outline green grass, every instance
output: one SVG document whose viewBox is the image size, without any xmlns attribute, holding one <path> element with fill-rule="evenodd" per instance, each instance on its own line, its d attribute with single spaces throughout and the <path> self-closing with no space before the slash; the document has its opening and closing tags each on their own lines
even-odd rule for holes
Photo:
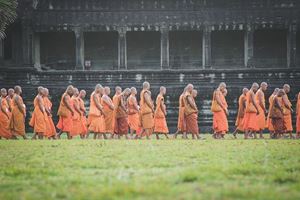
<svg viewBox="0 0 300 200">
<path fill-rule="evenodd" d="M 153 140 L 149 141 L 143 140 L 122 141 L 112 140 L 95 140 L 26 141 L 0 141 L 0 199 L 6 200 L 11 199 L 265 199 L 290 199 L 294 200 L 300 198 L 300 140 L 294 140 L 225 140 L 219 141 L 208 139 L 199 141 L 185 140 Z"/>
</svg>

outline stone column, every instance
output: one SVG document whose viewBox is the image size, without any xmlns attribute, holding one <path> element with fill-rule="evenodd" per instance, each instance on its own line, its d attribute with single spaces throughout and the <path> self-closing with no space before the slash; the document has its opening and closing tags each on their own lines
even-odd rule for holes
<svg viewBox="0 0 300 200">
<path fill-rule="evenodd" d="M 254 67 L 249 65 L 252 65 L 251 62 L 253 63 L 253 59 L 254 51 L 253 42 L 254 30 L 252 26 L 251 25 L 247 25 L 245 30 L 244 41 L 244 66 L 247 67 Z"/>
<path fill-rule="evenodd" d="M 32 67 L 32 51 L 33 53 L 32 47 L 33 43 L 32 36 L 32 30 L 28 27 L 30 27 L 26 22 L 22 22 L 22 58 L 24 66 Z"/>
<path fill-rule="evenodd" d="M 2 39 L 0 39 L 0 61 L 3 60 L 4 60 L 4 40 Z"/>
<path fill-rule="evenodd" d="M 40 34 L 38 33 L 34 33 L 33 38 L 34 36 L 33 41 L 33 58 L 34 66 L 37 70 L 41 70 L 40 55 Z"/>
<path fill-rule="evenodd" d="M 83 32 L 81 28 L 76 28 L 74 29 L 76 44 L 76 70 L 84 70 L 84 36 Z"/>
<path fill-rule="evenodd" d="M 287 64 L 288 68 L 294 67 L 296 64 L 296 58 L 297 60 L 296 51 L 296 39 L 297 27 L 294 23 L 294 25 L 290 25 L 289 28 L 287 35 Z"/>
<path fill-rule="evenodd" d="M 118 39 L 118 69 L 127 69 L 127 48 L 126 31 L 126 27 L 120 27 L 118 31 L 119 36 Z"/>
<path fill-rule="evenodd" d="M 206 26 L 204 30 L 203 31 L 202 48 L 202 62 L 204 70 L 206 68 L 212 67 L 211 66 L 211 28 L 207 26 Z"/>
<path fill-rule="evenodd" d="M 167 27 L 163 26 L 160 30 L 161 34 L 161 69 L 168 69 L 169 67 L 169 31 Z"/>
</svg>

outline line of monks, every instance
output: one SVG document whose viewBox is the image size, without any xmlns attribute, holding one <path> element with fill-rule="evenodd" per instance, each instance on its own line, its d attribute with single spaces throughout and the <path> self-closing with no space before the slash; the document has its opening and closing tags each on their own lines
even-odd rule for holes
<svg viewBox="0 0 300 200">
<path fill-rule="evenodd" d="M 159 134 L 163 134 L 168 139 L 169 132 L 166 120 L 167 115 L 167 111 L 164 99 L 166 92 L 166 88 L 162 86 L 155 102 L 152 101 L 149 82 L 144 82 L 142 90 L 140 94 L 140 100 L 139 104 L 136 97 L 137 93 L 136 87 L 127 88 L 123 91 L 118 85 L 115 89 L 115 93 L 112 99 L 109 97 L 111 92 L 109 87 L 102 87 L 99 83 L 95 88 L 90 97 L 90 101 L 89 114 L 87 114 L 84 102 L 86 95 L 84 90 L 80 91 L 71 85 L 67 87 L 66 91 L 62 96 L 57 114 L 59 117 L 59 121 L 56 127 L 52 119 L 52 104 L 49 98 L 49 92 L 47 88 L 42 87 L 38 87 L 38 93 L 34 100 L 34 109 L 29 124 L 33 128 L 34 132 L 32 139 L 59 139 L 63 132 L 67 134 L 68 139 L 78 136 L 83 139 L 88 138 L 91 133 L 94 139 L 105 138 L 119 138 L 123 136 L 127 139 L 131 138 L 140 139 L 145 136 L 149 140 L 154 133 L 159 140 Z M 263 131 L 267 128 L 270 132 L 270 138 L 279 138 L 287 134 L 293 139 L 292 116 L 293 111 L 292 106 L 287 95 L 290 90 L 290 86 L 285 84 L 282 89 L 276 88 L 269 99 L 269 109 L 266 108 L 264 92 L 267 90 L 268 84 L 264 82 L 259 85 L 254 82 L 250 89 L 244 88 L 239 99 L 239 105 L 236 123 L 236 129 L 233 134 L 235 138 L 238 132 L 244 133 L 244 139 L 257 138 L 257 132 L 262 139 L 263 137 Z M 22 90 L 20 86 L 15 86 L 15 89 L 1 89 L 0 120 L 0 137 L 7 139 L 16 139 L 20 136 L 27 140 L 25 129 L 26 107 L 21 96 Z M 198 123 L 198 109 L 196 103 L 197 92 L 192 84 L 188 84 L 182 93 L 179 98 L 179 104 L 178 129 L 174 135 L 175 139 L 181 132 L 183 138 L 188 139 L 187 134 L 192 134 L 192 139 L 200 139 Z M 216 139 L 223 139 L 228 132 L 228 123 L 227 118 L 229 114 L 226 99 L 227 91 L 225 83 L 220 83 L 217 89 L 213 92 L 211 108 L 213 115 L 213 137 Z M 298 98 L 296 111 L 297 117 L 297 133 L 296 137 L 300 138 L 300 92 Z M 57 133 L 56 128 L 60 131 Z"/>
</svg>

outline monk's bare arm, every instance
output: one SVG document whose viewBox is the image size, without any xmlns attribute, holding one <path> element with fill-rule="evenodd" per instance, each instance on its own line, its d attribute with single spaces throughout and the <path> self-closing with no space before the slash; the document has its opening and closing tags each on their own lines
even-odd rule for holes
<svg viewBox="0 0 300 200">
<path fill-rule="evenodd" d="M 137 101 L 135 97 L 132 97 L 133 101 L 133 104 L 136 110 L 139 110 L 139 105 L 138 107 Z"/>
<path fill-rule="evenodd" d="M 67 108 L 72 114 L 73 116 L 74 112 L 72 108 L 69 103 L 68 98 L 67 96 L 64 96 L 63 101 Z"/>
<path fill-rule="evenodd" d="M 163 99 L 161 99 L 161 105 L 160 103 L 161 109 L 166 117 L 167 114 L 166 109 L 166 107 Z"/>
<path fill-rule="evenodd" d="M 255 96 L 254 93 L 251 93 L 250 95 L 251 101 L 252 101 L 254 106 L 257 111 L 257 114 L 259 114 L 258 106 L 257 105 L 255 100 Z"/>
<path fill-rule="evenodd" d="M 197 110 L 197 108 L 194 102 L 193 103 L 192 97 L 188 96 L 187 99 L 187 101 L 193 109 Z"/>
<path fill-rule="evenodd" d="M 285 95 L 282 97 L 285 108 L 286 108 L 291 111 L 292 111 L 292 109 L 289 103 L 286 95 Z"/>
<path fill-rule="evenodd" d="M 98 110 L 102 113 L 103 113 L 103 109 L 99 102 L 97 97 L 95 96 L 98 94 L 94 94 L 93 97 L 93 99 Z"/>
<path fill-rule="evenodd" d="M 145 102 L 152 110 L 153 112 L 154 110 L 153 106 L 150 95 L 146 92 L 144 95 Z"/>
<path fill-rule="evenodd" d="M 265 113 L 266 111 L 266 109 L 263 103 L 263 97 L 262 92 L 261 90 L 258 94 L 259 101 L 259 105 L 264 111 Z"/>
<path fill-rule="evenodd" d="M 24 111 L 24 107 L 23 106 L 19 101 L 19 97 L 17 96 L 16 95 L 15 99 L 14 99 L 20 112 L 25 116 L 26 113 Z"/>
<path fill-rule="evenodd" d="M 38 105 L 41 112 L 44 113 L 45 111 L 45 107 L 43 105 L 43 101 L 42 97 L 38 96 L 37 101 L 38 99 Z"/>
<path fill-rule="evenodd" d="M 74 101 L 74 106 L 73 106 L 76 112 L 80 115 L 81 115 L 81 113 L 79 105 L 77 101 Z"/>
</svg>

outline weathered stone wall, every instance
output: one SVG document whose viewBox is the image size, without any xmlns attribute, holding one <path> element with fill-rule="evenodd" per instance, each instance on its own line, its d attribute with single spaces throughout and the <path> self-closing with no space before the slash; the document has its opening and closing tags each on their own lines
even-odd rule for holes
<svg viewBox="0 0 300 200">
<path fill-rule="evenodd" d="M 176 130 L 178 111 L 178 98 L 185 85 L 189 83 L 193 83 L 198 91 L 199 95 L 196 101 L 200 110 L 199 117 L 199 124 L 202 132 L 210 131 L 212 123 L 212 114 L 210 111 L 211 98 L 213 90 L 220 82 L 225 81 L 228 86 L 228 95 L 227 99 L 230 113 L 229 119 L 231 131 L 234 127 L 234 121 L 236 116 L 237 104 L 238 98 L 243 87 L 249 87 L 253 81 L 259 82 L 264 81 L 268 82 L 270 87 L 266 94 L 267 99 L 275 87 L 281 87 L 285 83 L 291 84 L 291 92 L 289 96 L 295 107 L 296 95 L 300 89 L 300 69 L 287 69 L 265 70 L 254 69 L 240 70 L 215 70 L 165 71 L 89 71 L 82 72 L 78 71 L 67 71 L 39 72 L 27 69 L 13 70 L 0 69 L 0 86 L 7 88 L 12 87 L 17 84 L 22 86 L 24 92 L 23 96 L 29 112 L 33 111 L 33 100 L 36 93 L 36 88 L 41 85 L 45 87 L 49 88 L 54 105 L 54 113 L 56 113 L 59 100 L 67 85 L 72 84 L 80 89 L 86 89 L 89 97 L 94 87 L 97 83 L 114 88 L 119 84 L 122 88 L 135 86 L 140 92 L 143 81 L 147 80 L 151 83 L 153 98 L 157 95 L 159 86 L 163 85 L 167 87 L 167 92 L 166 101 L 168 112 L 168 124 L 172 132 Z M 88 98 L 86 104 L 87 108 L 89 104 Z"/>
</svg>

